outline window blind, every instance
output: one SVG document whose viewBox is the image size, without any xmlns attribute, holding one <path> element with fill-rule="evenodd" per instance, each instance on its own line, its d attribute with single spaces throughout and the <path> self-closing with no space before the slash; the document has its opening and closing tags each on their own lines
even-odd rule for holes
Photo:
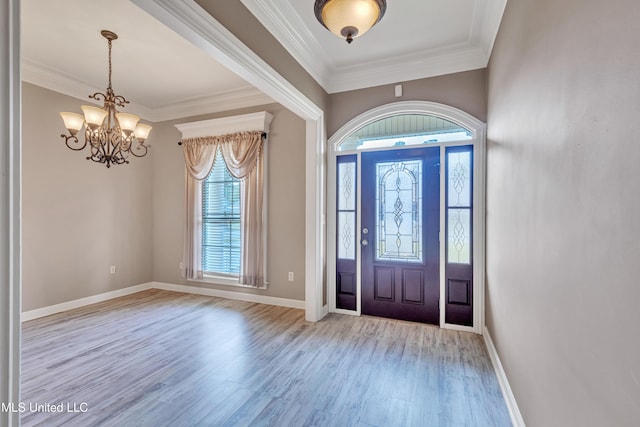
<svg viewBox="0 0 640 427">
<path fill-rule="evenodd" d="M 214 165 L 209 175 L 202 183 L 202 269 L 205 274 L 229 275 L 238 276 L 240 271 L 241 245 L 240 204 L 240 181 L 230 175 L 220 151 L 218 149 Z"/>
</svg>

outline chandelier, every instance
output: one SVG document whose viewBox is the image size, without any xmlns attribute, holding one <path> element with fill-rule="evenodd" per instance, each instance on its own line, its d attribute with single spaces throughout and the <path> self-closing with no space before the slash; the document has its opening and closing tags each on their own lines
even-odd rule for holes
<svg viewBox="0 0 640 427">
<path fill-rule="evenodd" d="M 104 104 L 102 108 L 85 105 L 81 106 L 84 116 L 76 113 L 68 112 L 61 112 L 60 114 L 70 135 L 62 134 L 67 147 L 75 151 L 83 150 L 88 144 L 91 152 L 87 159 L 100 163 L 104 163 L 108 167 L 125 163 L 129 163 L 128 158 L 130 154 L 136 157 L 142 157 L 147 154 L 149 146 L 144 144 L 152 128 L 149 124 L 138 123 L 141 118 L 133 114 L 118 112 L 117 107 L 125 107 L 129 102 L 123 97 L 114 93 L 111 82 L 112 68 L 111 56 L 112 46 L 112 41 L 118 38 L 117 34 L 107 30 L 102 30 L 101 35 L 108 40 L 108 85 L 105 93 L 97 92 L 88 97 Z M 77 135 L 85 124 L 84 142 L 80 142 Z"/>
<path fill-rule="evenodd" d="M 314 7 L 315 15 L 319 22 L 330 31 L 339 37 L 345 38 L 349 44 L 357 37 L 361 36 L 374 26 L 382 17 L 386 10 L 386 0 L 316 0 Z"/>
</svg>

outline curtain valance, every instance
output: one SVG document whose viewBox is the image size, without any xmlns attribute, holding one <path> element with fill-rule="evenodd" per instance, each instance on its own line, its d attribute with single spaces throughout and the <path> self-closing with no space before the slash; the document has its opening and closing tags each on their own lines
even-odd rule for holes
<svg viewBox="0 0 640 427">
<path fill-rule="evenodd" d="M 212 136 L 183 139 L 185 161 L 189 174 L 198 181 L 204 180 L 212 169 L 216 151 L 220 149 L 228 169 L 232 176 L 243 181 L 254 170 L 262 153 L 262 147 L 263 143 L 262 132 L 240 132 L 218 136 Z"/>
</svg>

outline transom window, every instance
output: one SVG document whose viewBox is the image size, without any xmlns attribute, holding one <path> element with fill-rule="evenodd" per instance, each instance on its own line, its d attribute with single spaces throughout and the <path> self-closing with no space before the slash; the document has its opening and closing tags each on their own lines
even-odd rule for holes
<svg viewBox="0 0 640 427">
<path fill-rule="evenodd" d="M 338 151 L 344 151 L 370 149 L 428 144 L 455 141 L 470 140 L 474 137 L 470 131 L 453 122 L 433 116 L 414 114 L 404 114 L 385 118 L 371 123 L 354 132 L 339 145 Z"/>
</svg>

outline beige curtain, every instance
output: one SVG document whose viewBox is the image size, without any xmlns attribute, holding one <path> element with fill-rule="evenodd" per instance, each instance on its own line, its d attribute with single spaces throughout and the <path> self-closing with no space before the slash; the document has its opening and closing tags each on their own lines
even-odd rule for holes
<svg viewBox="0 0 640 427">
<path fill-rule="evenodd" d="M 263 141 L 262 132 L 242 132 L 220 136 L 184 139 L 183 142 L 186 167 L 186 204 L 187 208 L 185 236 L 185 274 L 187 278 L 199 279 L 203 277 L 201 260 L 202 218 L 202 182 L 209 174 L 213 166 L 216 152 L 220 150 L 230 174 L 241 181 L 241 233 L 242 247 L 240 273 L 240 284 L 261 288 L 267 282 L 264 276 L 264 259 L 263 200 L 264 188 Z"/>
</svg>

